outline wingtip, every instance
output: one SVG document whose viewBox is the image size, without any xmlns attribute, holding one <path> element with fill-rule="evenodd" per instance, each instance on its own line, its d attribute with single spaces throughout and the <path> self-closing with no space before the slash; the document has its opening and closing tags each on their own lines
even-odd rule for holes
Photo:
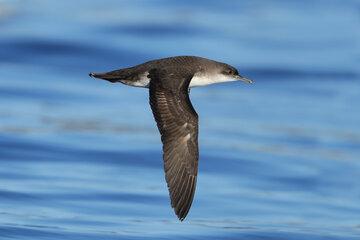
<svg viewBox="0 0 360 240">
<path fill-rule="evenodd" d="M 185 220 L 186 216 L 187 215 L 184 215 L 176 214 L 179 221 L 182 222 Z"/>
<path fill-rule="evenodd" d="M 188 210 L 184 212 L 181 211 L 181 209 L 177 209 L 176 207 L 172 206 L 173 209 L 175 214 L 180 222 L 183 222 L 187 216 L 188 212 L 189 212 Z"/>
<path fill-rule="evenodd" d="M 179 221 L 183 222 L 186 218 L 189 212 L 191 205 L 190 203 L 190 205 L 184 208 L 178 209 L 177 211 L 174 207 L 174 211 L 176 215 L 179 220 Z"/>
</svg>

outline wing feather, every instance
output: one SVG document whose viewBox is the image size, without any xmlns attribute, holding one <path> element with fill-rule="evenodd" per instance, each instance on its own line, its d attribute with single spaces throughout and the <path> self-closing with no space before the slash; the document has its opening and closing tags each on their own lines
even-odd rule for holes
<svg viewBox="0 0 360 240">
<path fill-rule="evenodd" d="M 191 206 L 193 199 L 196 186 L 199 153 L 198 148 L 198 116 L 193 107 L 190 101 L 188 93 L 188 87 L 192 76 L 183 76 L 174 70 L 174 72 L 154 69 L 150 72 L 149 77 L 151 78 L 150 85 L 150 103 L 161 137 L 163 144 L 163 155 L 165 176 L 171 199 L 171 205 L 180 220 L 184 220 Z"/>
</svg>

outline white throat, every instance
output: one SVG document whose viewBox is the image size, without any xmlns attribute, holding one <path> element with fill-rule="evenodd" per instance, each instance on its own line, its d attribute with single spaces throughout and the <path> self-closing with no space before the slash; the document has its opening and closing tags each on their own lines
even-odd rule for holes
<svg viewBox="0 0 360 240">
<path fill-rule="evenodd" d="M 226 76 L 222 74 L 195 74 L 191 80 L 190 83 L 189 87 L 191 88 L 192 87 L 203 86 L 211 84 L 225 82 L 236 81 L 236 79 L 233 79 Z"/>
</svg>

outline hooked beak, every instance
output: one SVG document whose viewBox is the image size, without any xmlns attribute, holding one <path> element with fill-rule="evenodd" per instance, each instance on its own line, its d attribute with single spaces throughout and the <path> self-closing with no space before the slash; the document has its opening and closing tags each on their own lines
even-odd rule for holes
<svg viewBox="0 0 360 240">
<path fill-rule="evenodd" d="M 238 75 L 234 78 L 241 81 L 242 81 L 246 83 L 251 84 L 253 83 L 253 80 L 250 79 L 242 76 L 240 75 Z"/>
<path fill-rule="evenodd" d="M 112 72 L 99 73 L 95 73 L 93 72 L 89 73 L 89 76 L 94 78 L 103 79 L 109 81 L 113 83 L 117 82 L 120 78 L 119 77 L 116 73 L 116 71 L 112 71 Z"/>
</svg>

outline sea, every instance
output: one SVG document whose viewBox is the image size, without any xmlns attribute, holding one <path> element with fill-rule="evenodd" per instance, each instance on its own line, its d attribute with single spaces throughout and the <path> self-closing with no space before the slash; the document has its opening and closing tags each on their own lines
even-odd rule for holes
<svg viewBox="0 0 360 240">
<path fill-rule="evenodd" d="M 149 240 L 185 239 L 228 240 L 360 240 L 360 0 L 197 0 L 168 1 L 164 0 L 0 0 L 0 240 Z M 196 55 L 228 63 L 236 67 L 242 75 L 254 80 L 253 84 L 232 82 L 191 89 L 190 97 L 200 121 L 199 140 L 200 155 L 197 187 L 193 205 L 186 219 L 180 223 L 171 208 L 163 170 L 161 141 L 149 104 L 148 89 L 130 87 L 89 78 L 89 72 L 102 72 L 132 66 L 153 59 L 177 55 Z"/>
</svg>

